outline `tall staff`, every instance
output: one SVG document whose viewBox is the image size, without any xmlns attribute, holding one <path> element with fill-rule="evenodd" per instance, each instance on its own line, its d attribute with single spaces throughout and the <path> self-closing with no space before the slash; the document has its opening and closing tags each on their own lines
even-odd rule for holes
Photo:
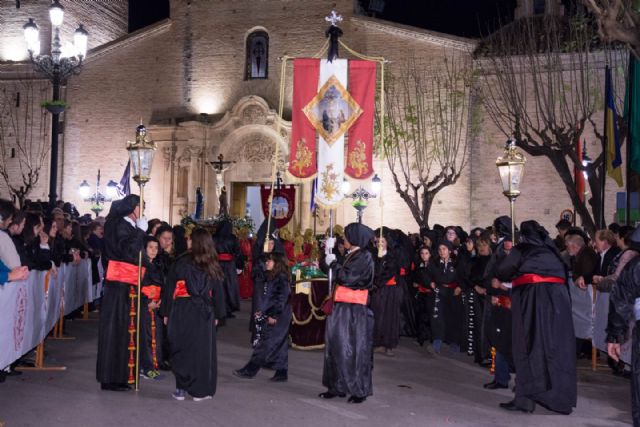
<svg viewBox="0 0 640 427">
<path fill-rule="evenodd" d="M 133 178 L 139 186 L 140 194 L 140 206 L 141 218 L 144 213 L 144 187 L 151 177 L 151 171 L 156 148 L 156 143 L 147 138 L 147 131 L 145 126 L 141 123 L 136 129 L 136 138 L 135 142 L 128 141 L 127 147 L 133 172 Z M 135 390 L 139 391 L 140 331 L 141 296 L 142 278 L 142 265 L 143 249 L 139 252 L 138 261 L 138 277 L 136 297 L 137 297 L 137 307 L 135 311 L 136 321 L 136 325 L 135 332 L 136 336 L 135 353 Z"/>
</svg>

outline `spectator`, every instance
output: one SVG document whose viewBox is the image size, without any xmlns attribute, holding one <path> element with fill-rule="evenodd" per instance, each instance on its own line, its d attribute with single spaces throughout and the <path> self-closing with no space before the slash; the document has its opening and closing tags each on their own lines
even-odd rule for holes
<svg viewBox="0 0 640 427">
<path fill-rule="evenodd" d="M 40 215 L 33 213 L 27 213 L 24 228 L 21 234 L 13 237 L 13 240 L 20 256 L 21 263 L 31 269 L 47 271 L 51 268 L 51 253 L 49 245 L 49 236 L 43 231 L 44 225 Z"/>
<path fill-rule="evenodd" d="M 21 265 L 19 256 L 15 246 L 12 241 L 8 233 L 8 227 L 12 222 L 16 209 L 11 201 L 4 199 L 0 199 L 0 260 L 5 266 L 11 270 Z"/>
</svg>

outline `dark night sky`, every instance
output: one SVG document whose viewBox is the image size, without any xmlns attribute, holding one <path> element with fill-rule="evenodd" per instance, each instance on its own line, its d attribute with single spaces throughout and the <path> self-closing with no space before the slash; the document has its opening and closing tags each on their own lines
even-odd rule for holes
<svg viewBox="0 0 640 427">
<path fill-rule="evenodd" d="M 499 22 L 510 22 L 517 0 L 387 0 L 385 10 L 379 18 L 445 33 L 470 37 L 477 37 L 494 29 Z M 130 17 L 129 28 L 132 32 L 169 16 L 169 0 L 131 0 L 129 4 Z M 368 0 L 362 0 L 363 4 L 368 4 Z"/>
</svg>

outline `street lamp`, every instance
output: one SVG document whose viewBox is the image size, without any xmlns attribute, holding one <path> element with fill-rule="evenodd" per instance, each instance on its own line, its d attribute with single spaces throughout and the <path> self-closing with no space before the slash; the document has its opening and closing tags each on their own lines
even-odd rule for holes
<svg viewBox="0 0 640 427">
<path fill-rule="evenodd" d="M 49 201 L 51 208 L 55 205 L 56 200 L 59 123 L 59 114 L 64 111 L 64 105 L 60 104 L 60 85 L 65 83 L 70 76 L 79 73 L 87 51 L 88 32 L 80 25 L 74 34 L 73 51 L 64 51 L 60 38 L 60 29 L 64 16 L 64 9 L 58 0 L 54 0 L 49 9 L 49 16 L 54 32 L 51 45 L 50 55 L 40 55 L 39 29 L 32 17 L 23 27 L 24 35 L 27 45 L 28 53 L 36 71 L 43 73 L 51 80 L 53 88 L 52 101 L 46 108 L 52 115 L 51 154 L 50 164 Z"/>
<path fill-rule="evenodd" d="M 510 205 L 511 218 L 512 238 L 515 244 L 515 200 L 520 194 L 520 186 L 523 176 L 526 159 L 521 153 L 517 152 L 517 148 L 515 139 L 509 139 L 506 144 L 503 155 L 496 160 L 496 165 L 498 169 L 502 184 L 503 190 L 503 194 L 509 199 Z"/>
<path fill-rule="evenodd" d="M 377 197 L 381 189 L 381 181 L 377 174 L 372 179 L 371 192 L 368 191 L 361 186 L 358 187 L 354 192 L 350 194 L 350 182 L 344 178 L 342 185 L 342 191 L 345 198 L 353 199 L 352 205 L 357 211 L 357 219 L 358 223 L 362 223 L 362 219 L 363 213 L 368 204 L 368 200 Z"/>
<path fill-rule="evenodd" d="M 140 215 L 143 216 L 144 212 L 144 187 L 151 177 L 151 170 L 156 149 L 156 145 L 154 141 L 148 139 L 146 127 L 141 123 L 136 129 L 136 138 L 134 142 L 128 140 L 127 147 L 130 158 L 130 162 L 133 173 L 133 179 L 138 183 L 140 192 Z M 140 324 L 141 302 L 142 272 L 142 259 L 143 253 L 140 249 L 138 260 L 138 283 L 137 290 L 130 290 L 131 306 L 131 312 L 134 312 L 134 298 L 137 298 L 136 320 L 137 324 L 135 330 L 136 337 L 135 350 L 135 359 L 134 370 L 131 369 L 131 363 L 130 363 L 129 382 L 135 374 L 135 390 L 139 390 L 139 370 L 140 348 Z M 130 335 L 130 343 L 129 347 L 131 348 L 133 343 L 133 335 Z M 130 362 L 133 360 L 133 354 L 130 352 Z"/>
<path fill-rule="evenodd" d="M 92 195 L 90 184 L 85 180 L 79 185 L 78 192 L 85 202 L 91 202 L 92 205 L 90 210 L 94 212 L 97 218 L 103 210 L 103 204 L 106 202 L 110 202 L 117 197 L 117 183 L 112 180 L 111 179 L 107 185 L 105 193 L 100 192 L 100 185 L 101 173 L 99 169 L 98 171 L 95 190 Z"/>
</svg>

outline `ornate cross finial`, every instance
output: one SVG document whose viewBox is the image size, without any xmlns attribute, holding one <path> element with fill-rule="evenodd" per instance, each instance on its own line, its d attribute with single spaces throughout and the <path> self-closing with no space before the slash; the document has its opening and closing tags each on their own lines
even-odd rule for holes
<svg viewBox="0 0 640 427">
<path fill-rule="evenodd" d="M 343 21 L 343 17 L 342 16 L 337 14 L 335 10 L 332 10 L 330 14 L 329 15 L 325 17 L 325 20 L 330 23 L 331 23 L 332 26 L 338 26 L 336 25 Z"/>
</svg>

